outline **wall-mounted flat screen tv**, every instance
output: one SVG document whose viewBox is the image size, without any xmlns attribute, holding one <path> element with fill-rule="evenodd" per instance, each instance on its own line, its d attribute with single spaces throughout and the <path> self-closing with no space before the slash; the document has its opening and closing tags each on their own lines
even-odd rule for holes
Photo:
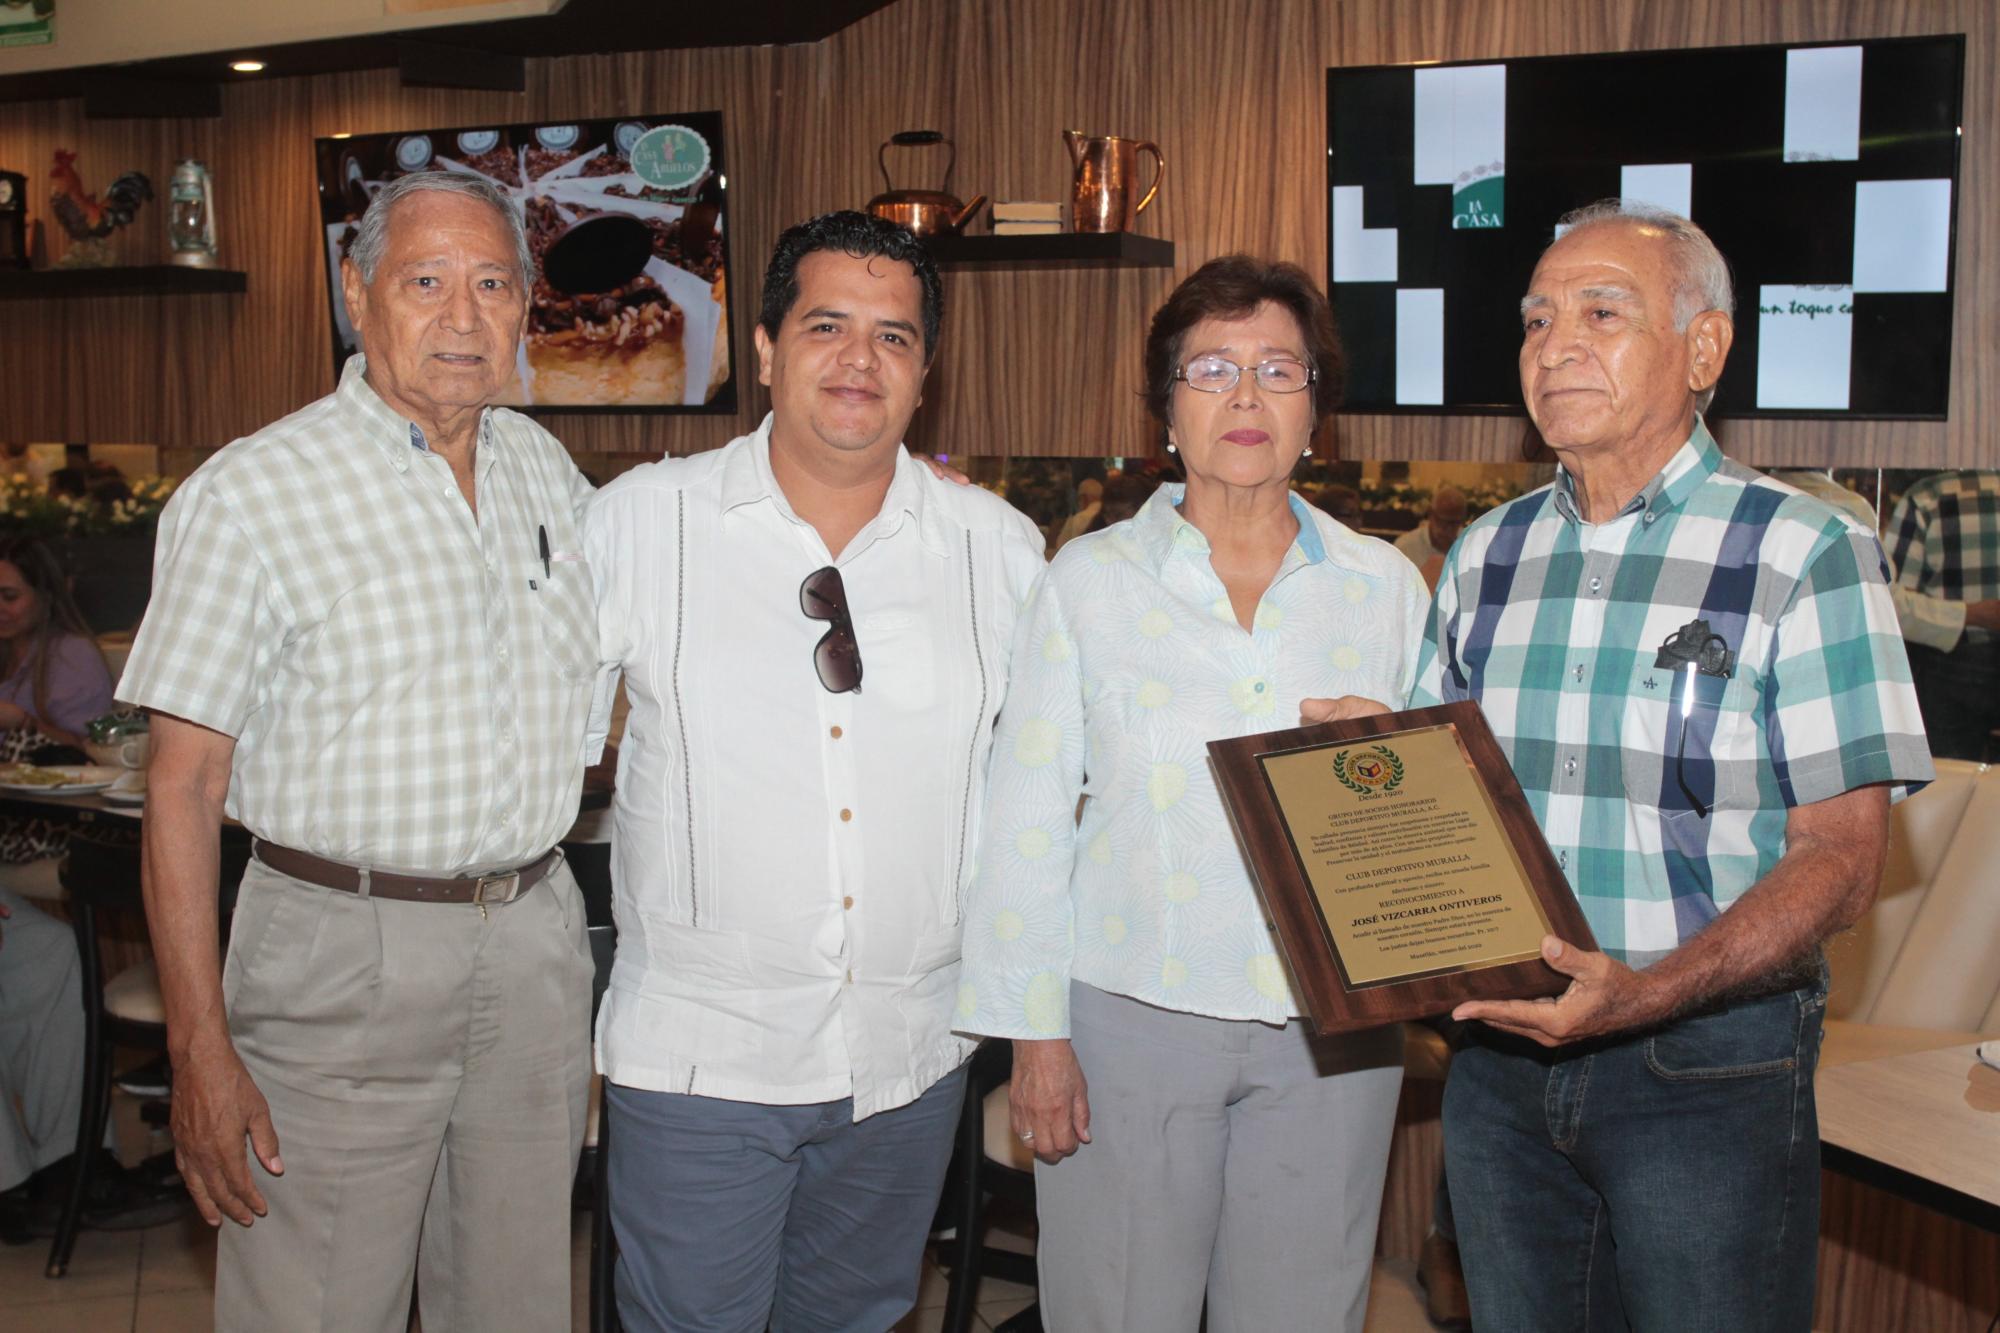
<svg viewBox="0 0 2000 1333">
<path fill-rule="evenodd" d="M 1351 412 L 1518 412 L 1519 299 L 1560 215 L 1600 199 L 1622 195 L 1688 215 L 1708 232 L 1731 265 L 1736 289 L 1735 340 L 1712 412 L 1724 416 L 1944 419 L 1948 407 L 1964 36 L 1951 35 L 1808 45 L 1693 49 L 1328 70 L 1330 292 L 1350 357 L 1345 403 Z"/>
<path fill-rule="evenodd" d="M 339 271 L 367 203 L 384 183 L 411 172 L 438 170 L 477 176 L 496 185 L 523 215 L 535 268 L 527 329 L 503 403 L 556 410 L 640 410 L 727 413 L 736 411 L 736 391 L 727 308 L 726 183 L 720 113 L 699 112 L 320 138 L 316 141 L 319 194 L 336 367 L 358 348 L 341 293 Z"/>
</svg>

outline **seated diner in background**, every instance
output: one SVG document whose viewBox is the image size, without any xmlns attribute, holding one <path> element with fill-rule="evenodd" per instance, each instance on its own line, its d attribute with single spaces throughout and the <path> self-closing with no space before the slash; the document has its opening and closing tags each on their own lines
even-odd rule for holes
<svg viewBox="0 0 2000 1333">
<path fill-rule="evenodd" d="M 1434 588 L 1446 553 L 1465 526 L 1468 509 L 1465 494 L 1455 486 L 1442 485 L 1433 494 L 1424 521 L 1397 538 L 1394 545 L 1422 571 L 1427 586 Z"/>
<path fill-rule="evenodd" d="M 112 710 L 113 683 L 107 663 L 70 592 L 65 572 L 48 546 L 37 538 L 21 537 L 0 541 L 0 679 L 0 759 L 12 763 L 51 743 L 81 749 L 88 721 Z"/>
</svg>

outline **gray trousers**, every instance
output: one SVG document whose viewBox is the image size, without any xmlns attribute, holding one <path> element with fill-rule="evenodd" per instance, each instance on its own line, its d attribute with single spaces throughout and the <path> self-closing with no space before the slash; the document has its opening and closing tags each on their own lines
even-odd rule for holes
<svg viewBox="0 0 2000 1333">
<path fill-rule="evenodd" d="M 393 902 L 312 886 L 252 861 L 243 881 L 223 978 L 233 1042 L 270 1106 L 285 1173 L 269 1176 L 251 1156 L 250 1169 L 271 1210 L 247 1229 L 224 1220 L 217 1259 L 216 1327 L 224 1333 L 278 1330 L 403 1333 L 414 1277 L 425 1332 L 568 1330 L 571 1322 L 570 1192 L 583 1132 L 591 1063 L 588 1022 L 592 974 L 580 897 L 566 865 L 508 905 Z"/>
<path fill-rule="evenodd" d="M 78 952 L 71 924 L 54 920 L 20 895 L 0 888 L 0 900 L 12 910 L 12 918 L 0 922 L 0 1190 L 8 1189 L 71 1153 L 75 1147 L 84 1075 L 84 1028 Z"/>
<path fill-rule="evenodd" d="M 1402 1029 L 1392 1026 L 1336 1038 L 1314 1037 L 1300 1020 L 1281 1028 L 1168 1011 L 1075 982 L 1071 1002 L 1072 1042 L 1087 1084 L 1092 1141 L 1055 1166 L 1036 1164 L 1042 1318 L 1051 1333 L 1195 1333 L 1207 1299 L 1209 1333 L 1362 1328 L 1393 1123 L 1402 1077 Z"/>
<path fill-rule="evenodd" d="M 616 1280 L 620 1320 L 631 1333 L 762 1333 L 869 1333 L 890 1328 L 915 1304 L 925 1238 L 939 1198 L 965 1087 L 963 1067 L 933 1085 L 916 1102 L 854 1122 L 851 1099 L 807 1105 L 767 1105 L 606 1085 L 611 1212 L 620 1251 Z"/>
</svg>

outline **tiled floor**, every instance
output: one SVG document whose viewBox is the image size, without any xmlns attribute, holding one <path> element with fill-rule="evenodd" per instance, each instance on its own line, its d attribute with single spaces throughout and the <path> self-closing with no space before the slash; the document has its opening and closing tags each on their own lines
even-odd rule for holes
<svg viewBox="0 0 2000 1333">
<path fill-rule="evenodd" d="M 68 1277 L 54 1282 L 42 1277 L 47 1242 L 0 1249 L 0 1329 L 30 1333 L 183 1333 L 210 1329 L 215 1247 L 213 1233 L 195 1217 L 145 1231 L 119 1233 L 85 1232 L 79 1239 Z M 1418 1333 L 1429 1328 L 1409 1265 L 1388 1261 L 1378 1263 L 1367 1323 L 1368 1333 Z M 893 1333 L 938 1333 L 942 1326 L 948 1279 L 927 1255 L 917 1307 Z M 1021 1309 L 1033 1299 L 1032 1289 L 990 1278 L 981 1285 L 978 1330 L 984 1333 Z M 572 1232 L 574 1328 L 583 1331 L 587 1325 L 589 1217 L 578 1213 Z M 120 1096 L 114 1101 L 121 1153 L 129 1159 L 163 1146 L 138 1124 L 129 1099 Z M 1022 1237 L 995 1233 L 989 1243 L 1026 1251 L 1030 1243 Z"/>
<path fill-rule="evenodd" d="M 190 1333 L 210 1329 L 214 1252 L 213 1234 L 196 1219 L 139 1232 L 84 1234 L 68 1277 L 57 1282 L 42 1278 L 45 1244 L 0 1249 L 0 1328 L 27 1333 Z M 1368 1333 L 1418 1333 L 1429 1328 L 1408 1265 L 1379 1263 L 1367 1323 Z M 895 1333 L 938 1333 L 942 1329 L 947 1277 L 927 1258 L 917 1309 L 896 1326 Z M 989 1278 L 982 1286 L 977 1331 L 985 1333 L 1032 1301 L 1032 1290 Z M 574 1329 L 586 1329 L 588 1218 L 579 1214 L 574 1235 Z"/>
</svg>

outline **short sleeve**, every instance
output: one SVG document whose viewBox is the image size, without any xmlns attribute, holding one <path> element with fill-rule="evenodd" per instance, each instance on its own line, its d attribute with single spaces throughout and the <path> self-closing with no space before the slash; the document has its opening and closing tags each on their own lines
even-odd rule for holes
<svg viewBox="0 0 2000 1333">
<path fill-rule="evenodd" d="M 578 468 L 572 466 L 569 478 L 569 493 L 573 514 L 580 527 L 597 489 L 589 478 Z"/>
<path fill-rule="evenodd" d="M 122 701 L 179 717 L 235 738 L 267 688 L 287 629 L 277 590 L 254 544 L 215 487 L 198 474 L 180 487 L 162 514 L 157 537 L 152 597 L 116 693 Z"/>
<path fill-rule="evenodd" d="M 596 679 L 583 748 L 587 763 L 600 760 L 607 741 L 620 676 L 632 651 L 646 603 L 635 603 L 631 578 L 639 571 L 652 588 L 673 588 L 679 565 L 663 566 L 662 555 L 678 551 L 678 532 L 668 532 L 657 543 L 646 541 L 642 550 L 634 546 L 635 529 L 651 528 L 649 523 L 633 524 L 634 509 L 646 507 L 650 493 L 624 489 L 600 491 L 589 498 L 581 520 L 584 555 L 594 574 L 600 670 Z M 682 493 L 674 492 L 676 523 Z"/>
<path fill-rule="evenodd" d="M 1927 495 L 1927 488 L 1921 485 L 1905 493 L 1898 501 L 1890 518 L 1888 556 L 1900 586 L 1912 589 L 1923 589 L 1931 514 L 1928 506 L 1920 501 Z"/>
<path fill-rule="evenodd" d="M 113 705 L 112 681 L 103 656 L 89 639 L 78 635 L 67 635 L 58 641 L 49 664 L 46 707 L 42 720 L 64 731 L 80 734 L 90 721 L 110 711 Z"/>
<path fill-rule="evenodd" d="M 1935 775 L 1880 550 L 1873 538 L 1831 526 L 1777 622 L 1767 685 L 1767 738 L 1775 774 L 1787 806 L 1815 803 L 1867 784 L 1892 783 L 1896 797 L 1913 792 Z"/>
<path fill-rule="evenodd" d="M 1942 652 L 1951 652 L 1962 640 L 1966 624 L 1967 606 L 1965 602 L 1930 596 L 1895 581 L 1890 588 L 1902 634 L 1907 642 Z"/>
</svg>

